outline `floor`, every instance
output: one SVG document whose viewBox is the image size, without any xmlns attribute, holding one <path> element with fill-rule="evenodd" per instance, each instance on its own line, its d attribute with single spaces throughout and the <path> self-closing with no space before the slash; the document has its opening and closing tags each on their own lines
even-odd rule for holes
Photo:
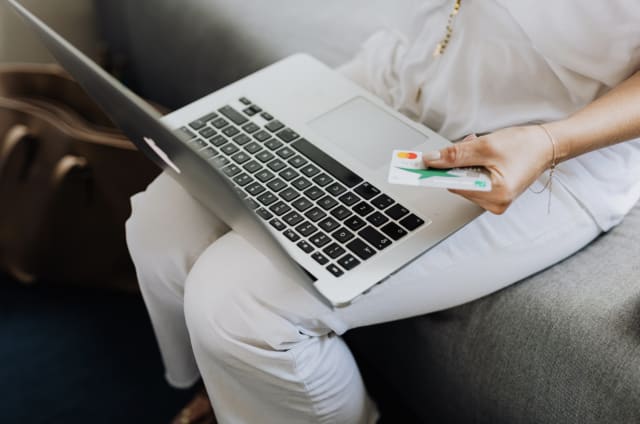
<svg viewBox="0 0 640 424">
<path fill-rule="evenodd" d="M 98 290 L 44 286 L 26 288 L 0 276 L 0 376 L 0 422 L 29 424 L 52 423 L 168 423 L 172 417 L 189 398 L 191 393 L 171 389 L 163 379 L 163 369 L 143 303 L 137 295 L 107 292 Z"/>
</svg>

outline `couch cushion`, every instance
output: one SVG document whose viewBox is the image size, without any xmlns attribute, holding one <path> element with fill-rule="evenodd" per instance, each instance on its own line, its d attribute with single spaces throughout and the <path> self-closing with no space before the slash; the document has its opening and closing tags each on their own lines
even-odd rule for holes
<svg viewBox="0 0 640 424">
<path fill-rule="evenodd" d="M 409 408 L 423 420 L 438 418 L 444 421 L 491 423 L 621 423 L 640 422 L 640 279 L 640 205 L 621 224 L 572 257 L 547 270 L 493 295 L 454 309 L 417 318 L 355 330 L 347 335 L 350 345 L 370 377 L 381 378 L 404 397 Z"/>
</svg>

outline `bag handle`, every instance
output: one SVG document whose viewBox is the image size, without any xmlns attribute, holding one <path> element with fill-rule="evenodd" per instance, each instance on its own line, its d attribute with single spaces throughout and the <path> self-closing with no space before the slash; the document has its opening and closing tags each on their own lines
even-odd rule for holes
<svg viewBox="0 0 640 424">
<path fill-rule="evenodd" d="M 0 176 L 4 174 L 5 168 L 9 162 L 9 160 L 13 153 L 19 146 L 25 143 L 33 143 L 35 139 L 27 127 L 23 125 L 15 125 L 7 132 L 2 143 L 0 146 Z M 24 164 L 20 176 L 21 179 L 26 178 L 30 163 L 35 156 L 35 151 L 30 151 L 27 160 Z"/>
</svg>

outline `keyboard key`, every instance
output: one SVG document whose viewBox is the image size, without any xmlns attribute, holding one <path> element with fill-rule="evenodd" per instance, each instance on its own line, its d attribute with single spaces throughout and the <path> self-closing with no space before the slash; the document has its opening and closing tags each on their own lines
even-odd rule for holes
<svg viewBox="0 0 640 424">
<path fill-rule="evenodd" d="M 331 211 L 331 215 L 338 219 L 339 220 L 343 220 L 352 215 L 351 211 L 345 207 L 343 206 L 339 206 L 337 207 Z"/>
<path fill-rule="evenodd" d="M 242 199 L 246 201 L 247 198 L 248 200 L 247 194 L 239 187 L 234 187 L 234 189 L 238 196 Z"/>
<path fill-rule="evenodd" d="M 261 145 L 256 142 L 251 142 L 244 147 L 246 151 L 252 154 L 254 154 L 258 152 L 263 149 Z"/>
<path fill-rule="evenodd" d="M 310 181 L 303 177 L 299 177 L 291 183 L 294 187 L 301 191 L 305 190 L 306 189 L 312 185 Z"/>
<path fill-rule="evenodd" d="M 235 143 L 241 146 L 246 144 L 248 142 L 252 139 L 245 134 L 240 134 L 236 136 L 233 139 Z"/>
<path fill-rule="evenodd" d="M 336 206 L 338 202 L 333 198 L 329 196 L 326 196 L 319 200 L 318 201 L 318 205 L 324 209 L 329 210 Z"/>
<path fill-rule="evenodd" d="M 291 211 L 291 207 L 285 203 L 281 201 L 278 202 L 274 204 L 269 208 L 271 212 L 272 212 L 278 216 L 284 215 L 290 211 Z"/>
<path fill-rule="evenodd" d="M 395 220 L 398 220 L 409 214 L 409 210 L 399 204 L 397 204 L 385 211 L 385 214 L 389 216 L 391 218 Z"/>
<path fill-rule="evenodd" d="M 227 121 L 223 118 L 216 118 L 212 123 L 213 126 L 218 129 L 221 129 L 229 125 L 228 121 Z"/>
<path fill-rule="evenodd" d="M 175 134 L 179 136 L 179 137 L 183 139 L 188 140 L 192 139 L 196 137 L 196 134 L 186 127 L 183 127 L 175 131 Z"/>
<path fill-rule="evenodd" d="M 300 236 L 292 230 L 288 229 L 283 233 L 286 238 L 293 242 L 295 242 L 299 240 L 300 238 Z"/>
<path fill-rule="evenodd" d="M 265 206 L 268 206 L 272 204 L 277 201 L 277 196 L 274 194 L 270 192 L 266 192 L 262 194 L 256 199 Z"/>
<path fill-rule="evenodd" d="M 256 212 L 259 216 L 265 220 L 268 220 L 272 218 L 273 216 L 270 212 L 263 208 L 261 208 L 256 211 Z"/>
<path fill-rule="evenodd" d="M 237 152 L 238 152 L 239 148 L 233 144 L 229 143 L 222 147 L 221 150 L 224 153 L 228 155 L 232 155 Z"/>
<path fill-rule="evenodd" d="M 301 172 L 305 175 L 310 178 L 319 173 L 321 171 L 315 166 L 310 164 L 301 169 Z"/>
<path fill-rule="evenodd" d="M 361 216 L 365 216 L 372 212 L 374 209 L 371 205 L 366 202 L 362 201 L 353 207 L 353 209 L 357 214 Z"/>
<path fill-rule="evenodd" d="M 230 120 L 237 125 L 241 125 L 248 122 L 248 119 L 241 114 L 230 106 L 227 105 L 222 108 L 218 110 L 219 112 Z"/>
<path fill-rule="evenodd" d="M 323 168 L 328 173 L 350 188 L 355 186 L 364 180 L 360 177 L 359 177 L 327 154 L 306 140 L 304 139 L 299 139 L 292 143 L 292 146 L 316 164 Z"/>
<path fill-rule="evenodd" d="M 384 224 L 389 221 L 389 218 L 379 212 L 374 212 L 374 213 L 370 215 L 365 219 L 373 225 L 377 227 L 378 227 Z"/>
<path fill-rule="evenodd" d="M 360 201 L 360 199 L 356 194 L 349 192 L 350 193 L 346 193 L 339 197 L 339 200 L 344 204 L 348 206 L 351 206 L 359 201 Z"/>
<path fill-rule="evenodd" d="M 243 109 L 243 113 L 250 117 L 254 116 L 257 112 L 256 112 L 250 107 Z"/>
<path fill-rule="evenodd" d="M 315 253 L 311 255 L 313 259 L 321 265 L 324 265 L 328 263 L 329 261 L 324 255 L 318 252 L 315 252 Z"/>
<path fill-rule="evenodd" d="M 254 175 L 260 181 L 264 183 L 274 178 L 275 176 L 273 173 L 268 170 L 264 169 Z"/>
<path fill-rule="evenodd" d="M 216 156 L 212 161 L 215 167 L 221 168 L 229 164 L 230 162 L 230 160 L 222 156 Z"/>
<path fill-rule="evenodd" d="M 389 207 L 395 203 L 393 199 L 388 196 L 384 194 L 382 194 L 372 200 L 371 199 L 371 204 L 372 204 L 377 208 L 381 210 L 383 210 Z"/>
<path fill-rule="evenodd" d="M 306 253 L 310 253 L 314 250 L 313 246 L 304 240 L 301 240 L 297 245 L 298 247 Z"/>
<path fill-rule="evenodd" d="M 286 169 L 279 173 L 279 176 L 286 181 L 290 181 L 300 175 L 294 169 L 290 168 L 286 168 Z"/>
<path fill-rule="evenodd" d="M 319 225 L 324 231 L 331 232 L 338 228 L 340 225 L 337 221 L 332 218 L 326 218 L 326 219 L 320 222 Z"/>
<path fill-rule="evenodd" d="M 206 126 L 206 122 L 201 120 L 196 120 L 192 122 L 188 125 L 193 129 L 196 130 L 196 131 L 201 129 Z"/>
<path fill-rule="evenodd" d="M 283 217 L 283 220 L 290 226 L 294 226 L 303 221 L 303 217 L 298 213 L 294 211 L 289 213 Z"/>
<path fill-rule="evenodd" d="M 344 221 L 344 225 L 350 229 L 354 231 L 356 231 L 366 225 L 366 222 L 360 218 L 355 215 L 351 217 Z"/>
<path fill-rule="evenodd" d="M 343 186 L 337 183 L 336 183 L 329 185 L 326 189 L 327 192 L 332 195 L 336 197 L 337 197 L 345 192 L 346 190 Z"/>
<path fill-rule="evenodd" d="M 223 169 L 223 171 L 229 178 L 233 177 L 242 171 L 241 170 L 237 165 L 231 164 Z"/>
<path fill-rule="evenodd" d="M 267 120 L 265 121 L 270 121 L 274 119 L 274 117 L 270 114 L 266 112 L 263 112 L 261 115 L 263 119 Z"/>
<path fill-rule="evenodd" d="M 368 226 L 357 233 L 358 235 L 373 246 L 379 250 L 381 250 L 391 245 L 391 240 L 386 237 L 375 229 L 372 227 Z"/>
<path fill-rule="evenodd" d="M 346 253 L 346 250 L 336 243 L 333 243 L 323 249 L 323 252 L 332 259 L 335 259 Z"/>
<path fill-rule="evenodd" d="M 249 174 L 243 173 L 232 179 L 238 185 L 242 187 L 248 184 L 253 181 L 253 178 L 248 175 Z"/>
<path fill-rule="evenodd" d="M 348 249 L 355 254 L 362 260 L 366 260 L 375 255 L 376 251 L 370 246 L 365 243 L 360 239 L 357 238 L 352 241 L 346 245 L 347 249 Z"/>
<path fill-rule="evenodd" d="M 266 131 L 262 130 L 253 135 L 253 137 L 257 140 L 261 142 L 263 142 L 267 140 L 271 137 Z"/>
<path fill-rule="evenodd" d="M 338 265 L 332 264 L 326 267 L 326 268 L 330 273 L 336 277 L 339 277 L 345 273 L 337 266 Z"/>
<path fill-rule="evenodd" d="M 338 260 L 338 264 L 342 266 L 344 269 L 348 271 L 354 268 L 361 263 L 360 262 L 360 261 L 350 254 L 348 254 Z"/>
<path fill-rule="evenodd" d="M 295 154 L 295 152 L 291 149 L 288 147 L 284 147 L 282 148 L 276 152 L 277 155 L 283 159 L 287 159 Z"/>
<path fill-rule="evenodd" d="M 232 126 L 229 126 L 223 130 L 223 134 L 224 134 L 229 137 L 232 137 L 236 135 L 240 132 L 237 128 Z"/>
<path fill-rule="evenodd" d="M 296 209 L 301 212 L 305 211 L 313 206 L 313 203 L 305 197 L 301 197 L 291 203 L 292 206 Z"/>
<path fill-rule="evenodd" d="M 368 200 L 380 194 L 380 190 L 373 186 L 369 183 L 365 182 L 360 185 L 354 189 L 355 192 L 365 199 Z"/>
<path fill-rule="evenodd" d="M 262 108 L 254 104 L 249 107 L 253 113 L 254 114 L 256 114 L 262 112 Z"/>
<path fill-rule="evenodd" d="M 271 161 L 275 156 L 271 153 L 265 150 L 261 152 L 255 156 L 258 160 L 264 163 Z M 274 171 L 278 171 L 276 170 L 274 169 Z"/>
<path fill-rule="evenodd" d="M 219 154 L 218 151 L 211 147 L 208 147 L 201 151 L 201 152 L 205 157 L 207 160 L 212 158 Z"/>
<path fill-rule="evenodd" d="M 250 156 L 243 152 L 239 152 L 232 156 L 232 160 L 238 164 L 243 164 L 249 160 L 250 158 Z"/>
<path fill-rule="evenodd" d="M 212 112 L 200 118 L 201 121 L 208 122 L 218 117 L 219 116 L 216 112 Z"/>
<path fill-rule="evenodd" d="M 210 141 L 214 146 L 219 147 L 227 143 L 228 141 L 226 138 L 220 135 L 219 135 L 210 140 Z"/>
<path fill-rule="evenodd" d="M 313 181 L 320 186 L 323 187 L 333 182 L 334 181 L 331 177 L 324 173 L 322 173 L 313 178 Z"/>
<path fill-rule="evenodd" d="M 311 236 L 313 234 L 317 231 L 317 228 L 312 224 L 308 222 L 304 222 L 296 227 L 295 230 L 300 234 L 305 237 Z"/>
<path fill-rule="evenodd" d="M 300 195 L 297 191 L 292 188 L 288 188 L 279 193 L 281 194 L 280 195 L 285 201 L 290 202 L 300 196 Z"/>
<path fill-rule="evenodd" d="M 284 128 L 284 124 L 277 120 L 274 120 L 264 127 L 266 128 L 271 132 L 276 132 Z"/>
<path fill-rule="evenodd" d="M 285 182 L 278 178 L 275 179 L 270 181 L 267 185 L 271 190 L 277 192 L 285 188 L 287 185 Z"/>
<path fill-rule="evenodd" d="M 281 221 L 277 219 L 274 219 L 270 221 L 270 225 L 277 230 L 280 231 L 284 230 L 286 228 L 285 224 Z"/>
<path fill-rule="evenodd" d="M 304 194 L 312 200 L 316 200 L 324 195 L 324 191 L 319 188 L 314 186 L 315 187 L 311 187 L 304 192 Z"/>
<path fill-rule="evenodd" d="M 312 236 L 309 240 L 312 244 L 318 248 L 320 248 L 328 244 L 331 240 L 327 235 L 322 232 L 318 231 Z"/>
<path fill-rule="evenodd" d="M 259 206 L 259 204 L 254 200 L 250 198 L 246 198 L 245 201 L 245 202 L 250 209 L 257 209 Z"/>
<path fill-rule="evenodd" d="M 239 100 L 242 104 L 247 105 L 247 106 L 251 104 L 251 101 L 245 97 L 241 97 Z"/>
<path fill-rule="evenodd" d="M 326 217 L 327 215 L 326 213 L 319 208 L 318 207 L 314 207 L 305 213 L 306 217 L 313 222 L 316 222 Z"/>
<path fill-rule="evenodd" d="M 276 139 L 272 138 L 264 143 L 265 146 L 271 150 L 276 150 L 283 146 L 283 143 Z"/>
<path fill-rule="evenodd" d="M 244 169 L 251 173 L 254 173 L 262 169 L 262 165 L 258 162 L 254 160 L 252 160 L 243 166 Z"/>
<path fill-rule="evenodd" d="M 332 233 L 332 235 L 337 241 L 341 243 L 345 243 L 354 238 L 356 236 L 355 235 L 345 228 L 342 228 Z"/>
<path fill-rule="evenodd" d="M 286 128 L 276 134 L 277 137 L 284 141 L 288 143 L 300 137 L 299 136 L 299 135 L 289 128 Z"/>
<path fill-rule="evenodd" d="M 308 163 L 308 161 L 301 156 L 300 155 L 296 155 L 287 162 L 292 166 L 296 168 L 298 168 Z"/>
<path fill-rule="evenodd" d="M 251 195 L 255 197 L 265 191 L 265 188 L 260 184 L 256 182 L 254 182 L 246 187 L 246 191 Z"/>
<path fill-rule="evenodd" d="M 407 231 L 406 231 L 399 226 L 392 222 L 381 228 L 381 231 L 395 241 L 396 241 L 407 235 Z"/>
<path fill-rule="evenodd" d="M 413 214 L 411 214 L 405 218 L 400 221 L 400 224 L 407 229 L 407 230 L 412 231 L 424 224 L 424 221 L 420 218 Z"/>
<path fill-rule="evenodd" d="M 199 134 L 203 137 L 208 139 L 217 134 L 217 131 L 216 131 L 212 128 L 208 126 L 199 131 Z"/>
<path fill-rule="evenodd" d="M 257 131 L 260 127 L 254 123 L 253 122 L 249 122 L 249 123 L 243 126 L 242 129 L 246 132 L 250 134 L 251 134 Z"/>
</svg>

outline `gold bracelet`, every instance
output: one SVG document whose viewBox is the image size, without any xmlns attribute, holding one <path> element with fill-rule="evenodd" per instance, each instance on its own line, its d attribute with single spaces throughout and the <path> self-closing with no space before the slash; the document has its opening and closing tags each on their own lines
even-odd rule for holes
<svg viewBox="0 0 640 424">
<path fill-rule="evenodd" d="M 549 169 L 549 176 L 547 181 L 543 187 L 540 191 L 536 191 L 530 188 L 528 189 L 536 194 L 540 194 L 548 188 L 549 192 L 548 205 L 548 214 L 550 213 L 551 205 L 552 192 L 553 180 L 555 170 L 557 163 L 557 143 L 555 139 L 549 130 L 542 124 L 537 125 L 547 134 L 548 138 L 552 145 L 552 158 L 551 163 Z"/>
</svg>

